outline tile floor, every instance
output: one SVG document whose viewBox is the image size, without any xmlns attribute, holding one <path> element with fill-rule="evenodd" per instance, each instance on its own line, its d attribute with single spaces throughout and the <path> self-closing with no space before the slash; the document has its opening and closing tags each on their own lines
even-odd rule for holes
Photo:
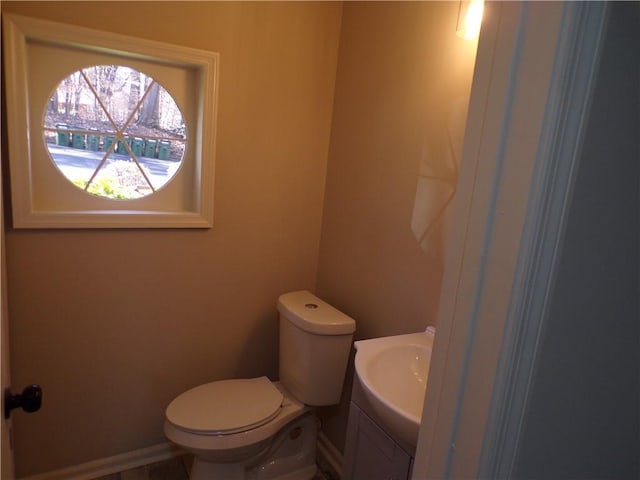
<svg viewBox="0 0 640 480">
<path fill-rule="evenodd" d="M 122 472 L 100 477 L 94 480 L 188 480 L 187 468 L 187 464 L 190 463 L 188 457 L 185 456 L 143 466 Z M 322 472 L 320 468 L 313 480 L 337 480 L 331 473 L 327 471 Z"/>
</svg>

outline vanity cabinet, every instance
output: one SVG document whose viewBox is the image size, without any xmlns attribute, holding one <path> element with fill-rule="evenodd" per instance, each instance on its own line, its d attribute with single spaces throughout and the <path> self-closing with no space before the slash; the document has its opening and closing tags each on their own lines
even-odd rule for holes
<svg viewBox="0 0 640 480">
<path fill-rule="evenodd" d="M 410 480 L 415 450 L 406 444 L 402 445 L 400 440 L 393 438 L 376 419 L 375 414 L 370 408 L 359 385 L 359 380 L 355 378 L 349 412 L 342 480 Z"/>
<path fill-rule="evenodd" d="M 406 480 L 410 478 L 412 458 L 367 415 L 355 403 L 350 402 L 349 419 L 345 452 L 345 463 L 343 471 L 343 480 Z"/>
</svg>

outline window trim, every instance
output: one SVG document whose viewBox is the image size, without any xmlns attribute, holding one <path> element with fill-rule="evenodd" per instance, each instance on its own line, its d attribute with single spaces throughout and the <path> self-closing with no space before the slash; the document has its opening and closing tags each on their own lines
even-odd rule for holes
<svg viewBox="0 0 640 480">
<path fill-rule="evenodd" d="M 219 54 L 196 49 L 12 14 L 4 14 L 3 18 L 7 124 L 12 218 L 13 228 L 207 228 L 213 226 L 213 199 L 215 152 L 215 123 L 217 104 Z M 37 154 L 36 142 L 43 142 L 29 133 L 36 123 L 41 129 L 41 118 L 30 118 L 29 105 L 29 42 L 51 45 L 57 48 L 112 55 L 138 62 L 162 64 L 189 72 L 195 85 L 196 125 L 188 143 L 194 150 L 192 175 L 182 179 L 184 186 L 194 190 L 194 198 L 190 200 L 182 199 L 171 209 L 154 207 L 153 195 L 145 197 L 147 201 L 136 204 L 137 200 L 117 201 L 101 198 L 102 205 L 93 201 L 78 201 L 78 208 L 59 208 L 47 205 L 45 200 L 38 200 L 38 180 L 33 177 L 34 162 L 51 161 Z M 70 183 L 69 188 L 78 189 Z"/>
</svg>

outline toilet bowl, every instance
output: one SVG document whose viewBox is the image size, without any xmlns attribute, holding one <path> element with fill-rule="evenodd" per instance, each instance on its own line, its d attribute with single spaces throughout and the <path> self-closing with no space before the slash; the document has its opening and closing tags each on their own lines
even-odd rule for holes
<svg viewBox="0 0 640 480">
<path fill-rule="evenodd" d="M 283 428 L 300 417 L 311 414 L 311 410 L 291 396 L 279 382 L 271 383 L 265 376 L 254 379 L 221 381 L 203 385 L 183 393 L 172 402 L 167 409 L 164 431 L 168 439 L 195 455 L 191 478 L 213 480 L 216 474 L 225 479 L 266 478 L 279 478 L 244 471 L 254 469 L 277 451 L 284 441 L 275 437 Z M 315 432 L 313 432 L 314 442 L 310 445 L 301 444 L 295 454 L 299 460 L 294 470 L 309 471 L 309 477 L 302 476 L 297 478 L 311 478 L 315 472 Z M 206 402 L 211 402 L 212 409 L 207 409 Z M 294 462 L 291 458 L 285 458 L 281 461 Z M 239 471 L 234 475 L 230 472 L 234 468 Z"/>
<path fill-rule="evenodd" d="M 355 326 L 355 321 L 306 291 L 282 294 L 277 302 L 280 315 L 280 382 L 272 382 L 266 377 L 217 381 L 198 386 L 179 395 L 167 406 L 164 430 L 168 439 L 194 455 L 194 461 L 190 474 L 190 480 L 309 480 L 315 473 L 315 451 L 317 423 L 313 413 L 314 406 L 335 404 L 339 402 Z"/>
</svg>

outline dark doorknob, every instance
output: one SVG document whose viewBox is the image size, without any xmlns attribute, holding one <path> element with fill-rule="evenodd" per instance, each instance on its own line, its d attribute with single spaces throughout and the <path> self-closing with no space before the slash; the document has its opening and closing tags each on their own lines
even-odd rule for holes
<svg viewBox="0 0 640 480">
<path fill-rule="evenodd" d="M 35 383 L 24 388 L 21 394 L 12 394 L 9 388 L 6 388 L 4 394 L 4 417 L 5 419 L 9 418 L 11 410 L 20 407 L 26 412 L 32 413 L 37 411 L 40 409 L 42 402 L 42 388 Z"/>
</svg>

